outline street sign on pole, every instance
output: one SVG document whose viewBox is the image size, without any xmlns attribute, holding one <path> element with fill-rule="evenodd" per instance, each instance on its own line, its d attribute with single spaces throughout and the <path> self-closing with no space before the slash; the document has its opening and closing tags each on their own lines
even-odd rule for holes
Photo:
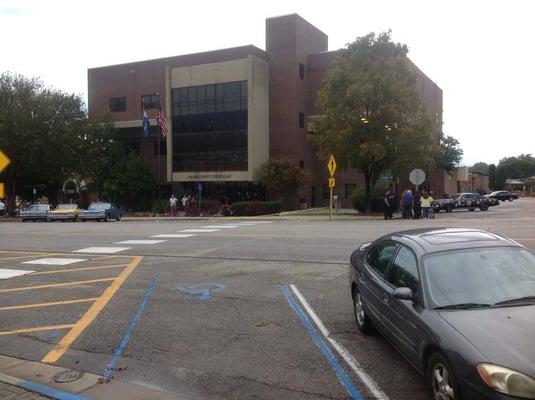
<svg viewBox="0 0 535 400">
<path fill-rule="evenodd" d="M 4 183 L 0 183 L 0 200 L 4 198 L 5 196 Z"/>
<path fill-rule="evenodd" d="M 0 150 L 0 173 L 2 173 L 5 169 L 9 165 L 11 161 L 7 156 L 5 153 Z"/>
<path fill-rule="evenodd" d="M 330 220 L 332 220 L 333 198 L 333 189 L 335 186 L 335 180 L 334 175 L 337 167 L 335 159 L 333 155 L 331 153 L 327 166 L 328 170 L 330 174 L 329 182 L 330 194 Z"/>
<path fill-rule="evenodd" d="M 426 175 L 424 171 L 420 169 L 414 169 L 410 172 L 409 177 L 409 179 L 411 183 L 412 183 L 416 186 L 416 190 L 418 190 L 418 186 L 422 184 L 425 180 L 426 179 Z"/>
<path fill-rule="evenodd" d="M 331 177 L 333 177 L 336 170 L 337 165 L 335 159 L 333 155 L 331 153 L 327 166 Z"/>
</svg>

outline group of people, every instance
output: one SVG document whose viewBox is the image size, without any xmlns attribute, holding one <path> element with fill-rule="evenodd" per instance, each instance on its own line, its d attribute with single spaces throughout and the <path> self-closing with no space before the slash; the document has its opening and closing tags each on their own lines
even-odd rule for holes
<svg viewBox="0 0 535 400">
<path fill-rule="evenodd" d="M 169 199 L 169 203 L 171 214 L 171 216 L 178 216 L 178 201 L 177 197 L 173 194 L 172 193 Z M 183 209 L 185 210 L 190 203 L 191 203 L 192 199 L 191 195 L 185 193 L 181 200 L 181 204 Z"/>
<path fill-rule="evenodd" d="M 433 218 L 432 203 L 434 199 L 432 198 L 431 193 L 424 191 L 420 193 L 413 194 L 411 190 L 407 188 L 401 195 L 401 210 L 403 219 L 419 219 L 421 218 L 426 219 Z M 388 220 L 392 219 L 395 206 L 395 197 L 390 188 L 384 194 L 384 219 Z"/>
</svg>

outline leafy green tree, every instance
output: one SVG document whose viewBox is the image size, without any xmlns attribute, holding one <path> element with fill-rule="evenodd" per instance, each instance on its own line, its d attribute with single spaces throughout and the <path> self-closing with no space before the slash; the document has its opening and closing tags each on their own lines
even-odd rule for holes
<svg viewBox="0 0 535 400">
<path fill-rule="evenodd" d="M 307 178 L 297 166 L 287 160 L 269 159 L 266 163 L 262 165 L 260 173 L 260 182 L 273 194 L 277 197 L 282 196 L 290 192 L 295 190 L 306 181 Z"/>
<path fill-rule="evenodd" d="M 478 172 L 484 174 L 489 174 L 489 164 L 488 164 L 484 162 L 477 162 L 479 163 L 475 163 L 470 169 L 471 172 Z"/>
<path fill-rule="evenodd" d="M 314 123 L 312 141 L 317 147 L 319 158 L 326 159 L 330 153 L 335 154 L 337 161 L 342 168 L 355 168 L 363 173 L 368 209 L 371 205 L 371 196 L 372 190 L 380 174 L 389 168 L 397 175 L 408 172 L 412 166 L 433 165 L 439 137 L 438 129 L 419 100 L 415 90 L 416 68 L 408 58 L 406 45 L 392 42 L 389 32 L 377 35 L 371 33 L 349 44 L 347 49 L 339 54 L 331 66 L 324 85 L 319 94 L 318 102 L 325 116 Z"/>
<path fill-rule="evenodd" d="M 115 202 L 119 200 L 131 199 L 139 198 L 153 192 L 155 187 L 156 182 L 154 177 L 141 157 L 132 150 L 127 153 L 118 153 L 117 158 L 113 161 L 102 182 L 101 196 Z"/>
<path fill-rule="evenodd" d="M 493 190 L 499 190 L 500 186 L 498 185 L 497 178 L 497 168 L 495 164 L 489 164 L 488 167 L 489 183 L 489 187 Z"/>
<path fill-rule="evenodd" d="M 440 150 L 436 157 L 436 162 L 437 166 L 446 170 L 449 174 L 453 173 L 459 164 L 462 159 L 463 151 L 458 140 L 451 136 L 446 136 L 440 138 Z"/>
<path fill-rule="evenodd" d="M 65 178 L 77 170 L 79 165 L 79 149 L 83 148 L 82 138 L 79 134 L 86 122 L 86 115 L 81 97 L 45 87 L 41 81 L 3 72 L 0 76 L 0 148 L 6 152 L 12 161 L 7 173 L 7 189 L 11 198 L 15 192 L 30 197 L 33 187 L 40 188 L 41 194 L 54 197 Z"/>
<path fill-rule="evenodd" d="M 520 154 L 520 156 L 503 158 L 499 163 L 498 168 L 503 169 L 503 173 L 506 178 L 515 178 L 520 179 L 528 177 L 535 176 L 535 158 L 530 154 Z"/>
</svg>

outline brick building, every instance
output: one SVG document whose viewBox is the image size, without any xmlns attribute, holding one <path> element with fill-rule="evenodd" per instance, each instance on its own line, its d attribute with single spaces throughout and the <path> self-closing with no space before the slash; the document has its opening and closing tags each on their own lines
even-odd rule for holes
<svg viewBox="0 0 535 400">
<path fill-rule="evenodd" d="M 308 136 L 307 121 L 321 113 L 316 104 L 317 94 L 337 51 L 328 51 L 328 36 L 296 14 L 266 19 L 266 49 L 262 50 L 252 45 L 187 55 L 88 69 L 89 114 L 98 117 L 110 112 L 120 132 L 120 136 L 133 149 L 143 154 L 156 176 L 161 170 L 161 181 L 167 193 L 188 190 L 195 191 L 196 183 L 202 182 L 205 194 L 216 197 L 226 195 L 233 201 L 255 193 L 261 197 L 265 194 L 258 180 L 259 167 L 270 158 L 287 158 L 311 175 L 311 180 L 287 206 L 297 207 L 297 199 L 305 199 L 309 207 L 324 205 L 327 201 L 327 175 L 325 165 L 317 160 Z M 422 101 L 436 118 L 437 127 L 442 125 L 442 90 L 418 69 L 416 89 Z M 347 199 L 352 190 L 363 184 L 362 175 L 353 170 L 337 172 L 337 193 L 340 199 Z M 158 168 L 158 152 L 155 117 L 157 100 L 156 92 L 167 117 L 168 136 L 160 147 L 160 168 Z M 152 128 L 149 136 L 143 139 L 141 101 L 151 119 Z M 343 200 L 344 206 L 349 206 L 349 200 Z"/>
</svg>

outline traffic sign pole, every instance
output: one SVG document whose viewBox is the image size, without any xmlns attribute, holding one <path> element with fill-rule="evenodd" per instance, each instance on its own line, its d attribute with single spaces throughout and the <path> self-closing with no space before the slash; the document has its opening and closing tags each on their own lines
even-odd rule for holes
<svg viewBox="0 0 535 400">
<path fill-rule="evenodd" d="M 332 220 L 332 216 L 333 202 L 333 189 L 334 188 L 330 187 L 330 220 Z"/>
<path fill-rule="evenodd" d="M 334 157 L 331 153 L 329 160 L 327 164 L 327 168 L 330 174 L 329 182 L 330 196 L 329 195 L 330 201 L 329 210 L 330 220 L 332 220 L 333 200 L 333 189 L 335 185 L 335 180 L 334 175 L 337 165 Z"/>
</svg>

